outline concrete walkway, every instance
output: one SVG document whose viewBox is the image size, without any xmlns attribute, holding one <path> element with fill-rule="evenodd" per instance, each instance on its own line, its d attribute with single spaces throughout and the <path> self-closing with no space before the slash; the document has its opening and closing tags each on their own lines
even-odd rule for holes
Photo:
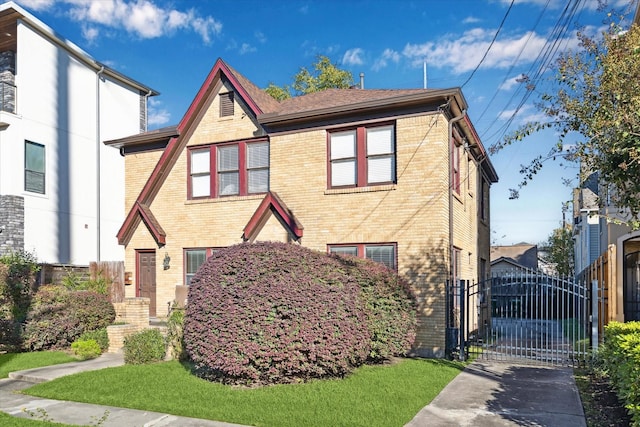
<svg viewBox="0 0 640 427">
<path fill-rule="evenodd" d="M 586 422 L 580 397 L 571 368 L 522 365 L 504 362 L 482 361 L 475 361 L 445 387 L 439 395 L 416 415 L 406 427 L 440 427 L 459 426 L 488 427 L 511 426 L 586 427 Z"/>
<path fill-rule="evenodd" d="M 420 411 L 405 427 L 447 427 L 462 426 L 485 427 L 514 426 L 586 427 L 582 406 L 571 368 L 534 366 L 497 362 L 475 361 L 461 373 L 428 405 Z M 97 425 L 104 415 L 109 414 L 99 425 L 106 427 L 140 426 L 151 427 L 169 426 L 200 427 L 241 427 L 236 424 L 182 417 L 160 413 L 40 398 L 21 394 L 16 392 L 37 383 L 80 372 L 124 365 L 123 354 L 105 354 L 96 359 L 10 373 L 8 379 L 0 380 L 0 411 L 22 418 L 32 418 L 25 410 L 30 411 L 37 416 L 40 410 L 45 410 L 48 418 L 55 422 L 84 425 Z"/>
</svg>

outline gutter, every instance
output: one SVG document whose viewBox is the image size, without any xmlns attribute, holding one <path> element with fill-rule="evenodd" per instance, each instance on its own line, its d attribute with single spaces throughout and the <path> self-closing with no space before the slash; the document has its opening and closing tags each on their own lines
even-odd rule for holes
<svg viewBox="0 0 640 427">
<path fill-rule="evenodd" d="M 433 102 L 443 98 L 450 99 L 453 97 L 463 97 L 458 87 L 453 89 L 432 90 L 406 95 L 392 95 L 392 91 L 390 91 L 390 96 L 371 100 L 352 103 L 346 103 L 335 106 L 309 110 L 299 111 L 288 113 L 282 113 L 276 112 L 261 114 L 257 117 L 258 121 L 261 125 L 277 125 L 282 123 L 313 120 L 322 117 L 338 115 L 356 110 L 374 110 L 390 108 L 397 105 L 422 105 L 426 102 Z M 463 98 L 462 102 L 466 104 Z"/>
<path fill-rule="evenodd" d="M 147 132 L 148 128 L 148 98 L 153 95 L 154 92 L 153 92 L 150 88 L 148 92 L 145 96 L 144 94 L 145 104 L 145 112 L 144 129 L 141 129 L 141 132 Z"/>
</svg>

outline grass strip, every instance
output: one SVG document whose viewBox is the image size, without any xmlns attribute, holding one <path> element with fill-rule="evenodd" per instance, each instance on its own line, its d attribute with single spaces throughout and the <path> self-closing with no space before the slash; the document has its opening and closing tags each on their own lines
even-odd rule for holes
<svg viewBox="0 0 640 427">
<path fill-rule="evenodd" d="M 465 366 L 461 363 L 427 359 L 403 359 L 397 363 L 379 366 L 364 366 L 348 377 L 343 379 L 313 381 L 309 383 L 252 388 L 241 388 L 212 383 L 193 376 L 186 367 L 175 361 L 148 365 L 129 365 L 73 375 L 37 385 L 24 392 L 35 396 L 140 409 L 190 417 L 208 419 L 248 425 L 281 427 L 322 426 L 402 426 L 412 419 L 418 411 L 432 400 Z"/>
<path fill-rule="evenodd" d="M 5 427 L 41 427 L 45 426 L 58 427 L 77 427 L 77 425 L 73 425 L 57 423 L 52 422 L 43 420 L 39 420 L 36 418 L 21 418 L 12 416 L 3 412 L 0 412 L 0 426 Z"/>
<path fill-rule="evenodd" d="M 0 354 L 0 378 L 7 378 L 9 373 L 22 370 L 71 362 L 77 361 L 77 359 L 61 351 L 41 351 L 43 352 L 11 353 Z"/>
</svg>

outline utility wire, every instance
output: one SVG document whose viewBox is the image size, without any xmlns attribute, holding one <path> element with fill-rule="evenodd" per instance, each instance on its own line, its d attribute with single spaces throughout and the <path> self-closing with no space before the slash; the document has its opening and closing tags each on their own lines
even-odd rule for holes
<svg viewBox="0 0 640 427">
<path fill-rule="evenodd" d="M 526 41 L 525 42 L 510 66 L 498 88 L 494 93 L 491 99 L 486 105 L 484 109 L 476 121 L 480 122 L 497 96 L 500 91 L 499 89 L 507 80 L 511 74 L 516 65 L 519 61 L 526 48 L 537 28 L 548 7 L 551 0 L 547 0 L 547 1 L 544 7 L 530 31 Z M 489 126 L 483 133 L 487 133 L 490 128 Z"/>
<path fill-rule="evenodd" d="M 497 38 L 500 32 L 503 27 L 506 20 L 514 4 L 515 0 L 511 0 L 511 3 L 504 16 L 497 31 L 496 32 L 491 42 L 480 61 L 464 83 L 461 86 L 462 89 L 471 79 L 484 61 L 488 55 L 488 54 Z"/>
</svg>

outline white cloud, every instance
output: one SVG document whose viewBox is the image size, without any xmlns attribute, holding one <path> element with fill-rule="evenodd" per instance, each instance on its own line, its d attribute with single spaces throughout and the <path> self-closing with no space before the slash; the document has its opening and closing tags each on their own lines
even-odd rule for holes
<svg viewBox="0 0 640 427">
<path fill-rule="evenodd" d="M 200 16 L 194 8 L 186 11 L 162 7 L 156 4 L 155 0 L 62 0 L 58 3 L 65 3 L 70 6 L 69 15 L 75 20 L 83 22 L 88 28 L 92 23 L 95 31 L 101 30 L 96 26 L 102 26 L 114 29 L 121 29 L 142 38 L 156 38 L 171 35 L 173 32 L 191 30 L 200 36 L 204 43 L 209 44 L 214 36 L 219 35 L 222 31 L 222 23 L 211 16 Z M 53 5 L 54 0 L 27 0 L 27 3 L 35 3 L 46 2 L 48 8 Z M 87 37 L 95 36 L 95 32 L 88 32 Z"/>
<path fill-rule="evenodd" d="M 259 43 L 263 44 L 267 42 L 267 37 L 260 31 L 255 31 L 254 34 L 255 37 Z"/>
<path fill-rule="evenodd" d="M 470 16 L 466 18 L 462 21 L 465 24 L 471 24 L 480 22 L 480 19 L 475 17 Z"/>
<path fill-rule="evenodd" d="M 17 2 L 18 4 L 31 10 L 44 10 L 50 8 L 54 4 L 55 0 L 18 0 Z"/>
<path fill-rule="evenodd" d="M 93 44 L 93 43 L 99 36 L 99 31 L 96 27 L 90 26 L 85 26 L 87 25 L 83 26 L 82 31 L 83 38 L 89 42 L 89 44 Z"/>
<path fill-rule="evenodd" d="M 509 110 L 505 110 L 500 113 L 498 117 L 501 120 L 509 120 L 514 115 L 515 123 L 520 123 L 520 124 L 536 122 L 544 122 L 548 120 L 548 117 L 543 113 L 534 108 L 532 105 L 524 104 L 516 113 L 516 109 Z"/>
<path fill-rule="evenodd" d="M 170 113 L 166 109 L 162 108 L 162 102 L 149 97 L 148 118 L 147 116 L 148 125 L 151 127 L 160 126 L 168 123 L 171 117 Z"/>
<path fill-rule="evenodd" d="M 388 48 L 383 51 L 380 57 L 377 58 L 372 67 L 373 70 L 376 71 L 386 67 L 390 61 L 395 63 L 399 62 L 401 57 L 400 53 L 394 50 Z"/>
<path fill-rule="evenodd" d="M 500 85 L 499 90 L 503 90 L 507 91 L 511 89 L 521 83 L 519 80 L 523 77 L 520 75 L 515 77 L 514 77 L 507 80 Z"/>
<path fill-rule="evenodd" d="M 242 55 L 249 53 L 255 52 L 257 49 L 254 47 L 247 43 L 243 43 L 240 48 L 239 53 Z"/>
<path fill-rule="evenodd" d="M 325 47 L 321 47 L 317 45 L 314 41 L 306 40 L 301 43 L 301 47 L 304 51 L 304 56 L 309 57 L 309 56 L 314 57 L 318 55 L 324 55 L 330 57 L 335 53 L 340 50 L 340 45 L 338 44 Z"/>
<path fill-rule="evenodd" d="M 360 48 L 353 48 L 355 49 L 350 49 L 345 52 L 342 59 L 342 63 L 346 65 L 362 65 L 364 62 L 362 58 L 363 54 L 364 54 L 364 50 Z"/>
<path fill-rule="evenodd" d="M 430 66 L 451 68 L 454 74 L 461 74 L 472 70 L 479 64 L 490 45 L 496 30 L 476 28 L 464 32 L 461 36 L 447 35 L 435 41 L 421 44 L 407 44 L 402 53 L 415 66 L 421 65 L 425 59 Z M 483 62 L 480 68 L 508 68 L 516 61 L 516 65 L 533 62 L 545 45 L 546 39 L 535 33 L 527 33 L 517 36 L 500 38 L 494 43 Z"/>
</svg>

